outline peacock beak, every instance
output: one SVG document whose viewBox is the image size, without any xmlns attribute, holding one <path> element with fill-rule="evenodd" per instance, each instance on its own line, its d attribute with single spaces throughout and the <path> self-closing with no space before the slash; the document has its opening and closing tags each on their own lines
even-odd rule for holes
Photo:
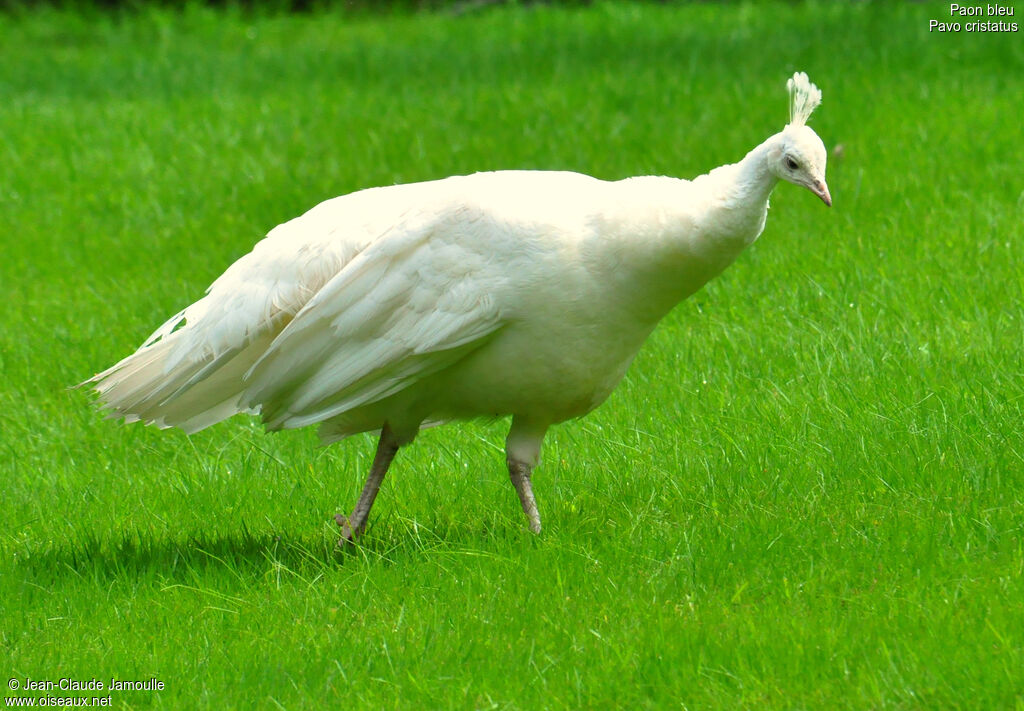
<svg viewBox="0 0 1024 711">
<path fill-rule="evenodd" d="M 811 189 L 825 204 L 828 208 L 832 206 L 832 201 L 828 187 L 824 180 L 819 180 Z"/>
</svg>

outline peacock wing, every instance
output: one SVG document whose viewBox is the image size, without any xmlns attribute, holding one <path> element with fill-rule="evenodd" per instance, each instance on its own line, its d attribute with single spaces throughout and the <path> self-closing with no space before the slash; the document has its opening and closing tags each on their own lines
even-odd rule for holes
<svg viewBox="0 0 1024 711">
<path fill-rule="evenodd" d="M 502 284 L 501 274 L 494 274 L 480 239 L 467 224 L 451 218 L 426 224 L 407 224 L 365 248 L 321 288 L 273 341 L 247 374 L 248 384 L 240 405 L 247 408 L 259 408 L 268 428 L 292 428 L 317 423 L 351 409 L 392 396 L 425 377 L 447 368 L 487 341 L 504 323 L 497 294 Z"/>
</svg>

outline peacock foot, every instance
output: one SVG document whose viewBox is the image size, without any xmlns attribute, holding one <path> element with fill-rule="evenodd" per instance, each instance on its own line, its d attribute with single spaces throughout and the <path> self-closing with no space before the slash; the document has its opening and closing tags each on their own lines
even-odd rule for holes
<svg viewBox="0 0 1024 711">
<path fill-rule="evenodd" d="M 334 520 L 341 530 L 341 537 L 338 543 L 338 547 L 345 547 L 355 542 L 356 538 L 363 532 L 357 529 L 353 530 L 349 517 L 342 514 L 336 514 Z"/>
</svg>

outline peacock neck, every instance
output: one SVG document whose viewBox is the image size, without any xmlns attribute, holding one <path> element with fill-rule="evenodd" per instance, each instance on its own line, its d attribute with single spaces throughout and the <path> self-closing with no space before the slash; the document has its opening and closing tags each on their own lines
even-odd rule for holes
<svg viewBox="0 0 1024 711">
<path fill-rule="evenodd" d="M 601 260 L 601 264 L 612 263 L 628 267 L 607 276 L 613 280 L 621 279 L 629 282 L 637 297 L 635 307 L 643 319 L 660 319 L 665 313 L 731 264 L 761 233 L 765 225 L 769 197 L 778 180 L 771 169 L 771 154 L 777 138 L 773 137 L 753 149 L 740 162 L 721 166 L 691 181 L 680 181 L 668 178 L 634 178 L 624 182 L 634 195 L 641 195 L 658 209 L 630 210 L 630 215 L 657 216 L 657 220 L 645 226 L 616 227 L 615 233 L 629 235 L 630 249 L 618 252 L 618 260 Z M 601 250 L 614 242 L 601 240 Z M 635 234 L 648 235 L 646 240 L 636 240 Z M 622 262 L 622 254 L 630 257 Z"/>
<path fill-rule="evenodd" d="M 731 224 L 733 220 L 728 219 L 728 212 L 736 213 L 738 217 L 745 215 L 763 213 L 767 208 L 768 198 L 779 180 L 770 168 L 770 156 L 778 140 L 778 136 L 773 136 L 747 153 L 745 157 L 737 163 L 723 166 L 712 171 L 706 176 L 714 186 L 710 189 L 714 196 L 712 202 L 717 208 L 726 212 L 722 216 L 721 224 Z"/>
<path fill-rule="evenodd" d="M 768 198 L 779 180 L 770 169 L 769 157 L 780 138 L 777 134 L 750 151 L 737 165 L 738 169 L 736 177 L 735 196 L 737 202 L 749 205 L 767 205 Z"/>
<path fill-rule="evenodd" d="M 677 289 L 666 289 L 665 293 L 673 304 L 685 298 L 732 263 L 742 251 L 760 236 L 766 221 L 769 197 L 778 180 L 771 168 L 771 156 L 777 137 L 772 137 L 752 150 L 739 162 L 717 168 L 683 188 L 687 193 L 682 202 L 686 204 L 677 223 L 667 222 L 662 244 L 669 248 L 661 254 L 658 266 L 660 274 L 651 276 L 653 282 L 664 280 L 675 284 Z M 703 206 L 698 215 L 693 215 L 692 208 L 695 200 Z"/>
<path fill-rule="evenodd" d="M 771 169 L 771 156 L 777 145 L 778 136 L 774 136 L 751 150 L 740 162 L 722 166 L 695 180 L 694 184 L 705 197 L 707 211 L 702 221 L 706 231 L 702 236 L 703 241 L 724 260 L 730 261 L 761 234 L 766 220 L 769 197 L 778 181 L 777 177 Z"/>
</svg>

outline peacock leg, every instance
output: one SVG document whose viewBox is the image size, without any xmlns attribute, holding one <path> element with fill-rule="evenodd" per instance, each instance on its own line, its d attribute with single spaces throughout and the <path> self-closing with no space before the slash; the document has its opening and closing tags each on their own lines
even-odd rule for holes
<svg viewBox="0 0 1024 711">
<path fill-rule="evenodd" d="M 365 529 L 368 516 L 385 475 L 400 446 L 399 440 L 395 436 L 387 423 L 382 428 L 375 456 L 364 487 L 350 517 L 338 513 L 334 519 L 341 529 L 342 537 L 338 545 L 344 545 L 359 537 Z"/>
<path fill-rule="evenodd" d="M 524 512 L 528 519 L 530 531 L 538 535 L 541 530 L 540 518 L 532 488 L 531 479 L 532 470 L 539 461 L 539 452 L 547 427 L 536 425 L 514 416 L 506 444 L 507 463 L 510 477 L 518 495 Z"/>
<path fill-rule="evenodd" d="M 524 512 L 528 518 L 530 531 L 538 535 L 541 530 L 541 523 L 531 483 L 531 467 L 525 463 L 509 458 L 507 461 L 510 477 L 519 497 Z"/>
</svg>

